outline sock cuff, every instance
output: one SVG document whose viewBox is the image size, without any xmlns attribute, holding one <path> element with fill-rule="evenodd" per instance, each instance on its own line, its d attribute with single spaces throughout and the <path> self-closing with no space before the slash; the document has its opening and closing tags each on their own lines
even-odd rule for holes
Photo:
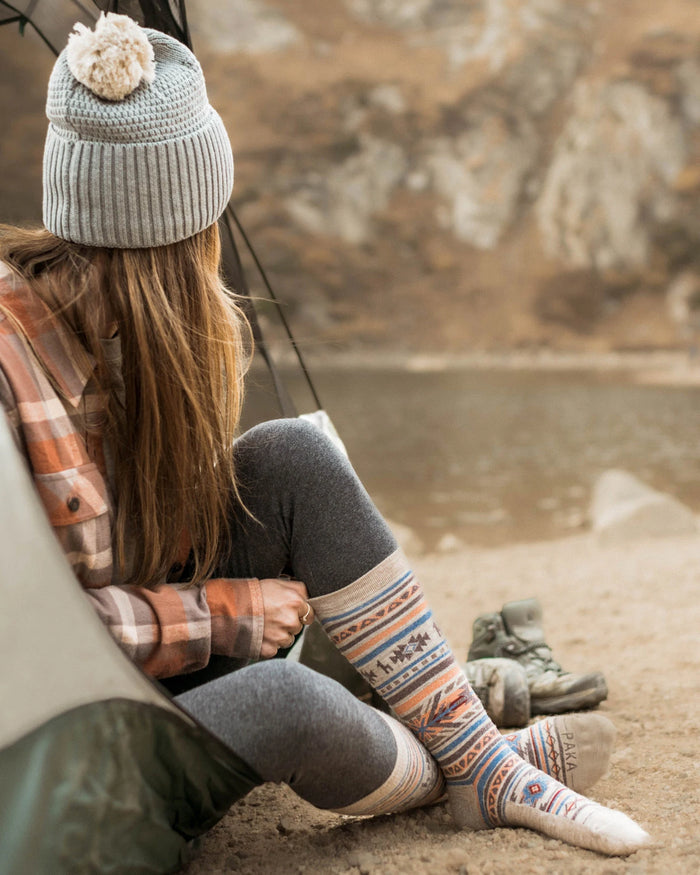
<svg viewBox="0 0 700 875">
<path fill-rule="evenodd" d="M 388 587 L 399 582 L 401 578 L 411 574 L 410 564 L 400 547 L 362 576 L 343 588 L 327 594 L 308 599 L 315 612 L 321 619 L 348 611 L 355 613 L 361 611 L 364 604 L 381 598 L 384 590 Z"/>
<path fill-rule="evenodd" d="M 384 783 L 371 793 L 354 803 L 334 811 L 339 814 L 367 816 L 392 813 L 420 806 L 435 804 L 445 795 L 445 781 L 438 765 L 425 748 L 420 745 L 409 731 L 396 720 L 390 716 L 381 712 L 377 712 L 386 722 L 393 734 L 397 749 L 396 760 L 393 770 Z"/>
</svg>

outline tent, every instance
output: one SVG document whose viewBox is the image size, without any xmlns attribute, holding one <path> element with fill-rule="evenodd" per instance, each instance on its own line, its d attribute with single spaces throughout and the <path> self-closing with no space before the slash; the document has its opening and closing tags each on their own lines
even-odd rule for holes
<svg viewBox="0 0 700 875">
<path fill-rule="evenodd" d="M 121 653 L 88 604 L 53 535 L 4 417 L 0 414 L 0 537 L 3 565 L 0 574 L 0 702 L 0 875 L 81 873 L 168 872 L 179 867 L 190 841 L 219 820 L 236 798 L 261 781 L 256 774 L 228 748 L 176 706 L 155 682 L 150 681 Z M 63 46 L 76 19 L 92 25 L 101 10 L 122 12 L 190 43 L 184 0 L 0 0 L 0 24 L 35 29 L 48 48 L 55 52 Z M 225 270 L 234 289 L 248 291 L 234 234 L 248 241 L 231 207 L 222 219 Z M 250 314 L 259 350 L 268 361 L 283 414 L 294 415 L 296 410 L 268 355 L 251 305 Z M 320 409 L 313 417 L 319 425 L 330 425 Z M 240 790 L 232 796 L 231 779 Z"/>
<path fill-rule="evenodd" d="M 232 804 L 231 779 L 245 789 L 261 781 L 241 759 L 182 711 L 123 655 L 86 600 L 50 528 L 4 417 L 0 417 L 0 493 L 2 500 L 0 539 L 3 566 L 0 575 L 0 660 L 0 871 L 1 875 L 169 872 L 179 867 L 190 840 L 213 825 Z"/>
</svg>

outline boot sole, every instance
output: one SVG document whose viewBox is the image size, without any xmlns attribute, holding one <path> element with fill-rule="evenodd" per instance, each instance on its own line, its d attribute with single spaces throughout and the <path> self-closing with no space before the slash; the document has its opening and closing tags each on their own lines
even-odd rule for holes
<svg viewBox="0 0 700 875">
<path fill-rule="evenodd" d="M 608 692 L 606 683 L 601 678 L 601 681 L 586 689 L 563 695 L 543 698 L 531 698 L 531 712 L 533 716 L 537 715 L 558 714 L 572 711 L 587 710 L 595 707 L 607 698 Z"/>
</svg>

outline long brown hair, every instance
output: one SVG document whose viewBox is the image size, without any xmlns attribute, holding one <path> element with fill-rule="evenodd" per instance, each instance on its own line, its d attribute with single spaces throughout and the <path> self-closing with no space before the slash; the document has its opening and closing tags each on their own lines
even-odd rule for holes
<svg viewBox="0 0 700 875">
<path fill-rule="evenodd" d="M 162 579 L 181 554 L 181 532 L 189 536 L 194 556 L 193 584 L 205 579 L 226 547 L 227 521 L 236 487 L 232 442 L 239 422 L 243 396 L 243 380 L 250 358 L 250 332 L 234 295 L 221 282 L 219 229 L 215 225 L 190 238 L 167 246 L 144 249 L 111 249 L 81 246 L 58 238 L 46 231 L 3 227 L 0 239 L 0 259 L 25 280 L 77 335 L 97 361 L 96 377 L 105 396 L 106 432 L 114 457 L 117 512 L 114 537 L 116 560 L 121 570 L 132 567 L 129 582 L 146 586 Z M 122 341 L 123 399 L 110 382 L 101 342 L 108 324 L 115 326 Z M 127 542 L 134 545 L 133 558 L 126 556 Z"/>
</svg>

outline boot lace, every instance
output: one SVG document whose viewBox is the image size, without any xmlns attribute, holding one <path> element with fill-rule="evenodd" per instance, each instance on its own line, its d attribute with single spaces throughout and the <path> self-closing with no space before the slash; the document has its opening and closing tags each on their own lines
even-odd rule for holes
<svg viewBox="0 0 700 875">
<path fill-rule="evenodd" d="M 508 657 L 517 659 L 522 656 L 531 654 L 529 661 L 536 662 L 541 665 L 543 671 L 553 671 L 559 673 L 563 672 L 561 666 L 553 659 L 551 648 L 546 644 L 537 642 L 522 644 L 511 640 L 503 645 L 503 651 Z"/>
</svg>

